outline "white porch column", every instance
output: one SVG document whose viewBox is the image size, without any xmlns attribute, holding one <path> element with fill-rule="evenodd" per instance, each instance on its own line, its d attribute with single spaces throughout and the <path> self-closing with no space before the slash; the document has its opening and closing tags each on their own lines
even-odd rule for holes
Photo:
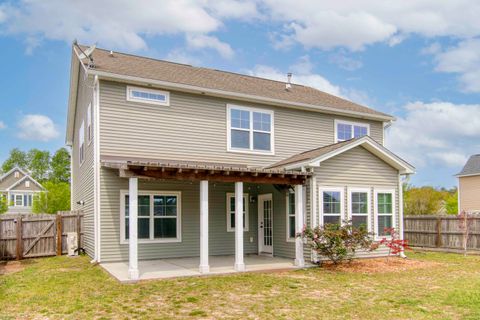
<svg viewBox="0 0 480 320">
<path fill-rule="evenodd" d="M 303 185 L 295 185 L 295 226 L 296 224 L 295 230 L 297 234 L 302 232 L 304 224 L 304 212 L 303 189 Z M 303 239 L 300 237 L 295 237 L 295 259 L 294 264 L 299 267 L 304 267 L 305 263 L 304 260 L 303 243 Z"/>
<path fill-rule="evenodd" d="M 245 271 L 243 243 L 243 186 L 243 182 L 235 182 L 235 267 L 234 265 L 236 271 Z"/>
<path fill-rule="evenodd" d="M 203 179 L 200 183 L 200 258 L 199 273 L 208 273 L 209 269 L 208 232 L 208 219 L 209 211 L 208 196 L 208 181 Z"/>
<path fill-rule="evenodd" d="M 138 215 L 138 178 L 132 176 L 129 180 L 129 260 L 128 277 L 132 280 L 136 280 L 139 278 L 138 261 L 138 237 L 137 233 Z"/>
</svg>

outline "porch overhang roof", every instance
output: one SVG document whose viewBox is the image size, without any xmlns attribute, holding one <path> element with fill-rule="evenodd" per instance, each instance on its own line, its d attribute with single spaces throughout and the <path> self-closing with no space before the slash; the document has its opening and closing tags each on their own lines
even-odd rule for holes
<svg viewBox="0 0 480 320">
<path fill-rule="evenodd" d="M 174 160 L 164 160 L 103 156 L 101 159 L 101 165 L 107 168 L 118 170 L 119 176 L 124 178 L 137 177 L 141 179 L 155 180 L 162 179 L 195 181 L 206 180 L 220 182 L 243 182 L 265 184 L 272 184 L 287 185 L 304 184 L 306 180 L 313 173 L 293 170 L 277 169 L 271 169 L 245 166 L 232 164 L 190 161 Z"/>
</svg>

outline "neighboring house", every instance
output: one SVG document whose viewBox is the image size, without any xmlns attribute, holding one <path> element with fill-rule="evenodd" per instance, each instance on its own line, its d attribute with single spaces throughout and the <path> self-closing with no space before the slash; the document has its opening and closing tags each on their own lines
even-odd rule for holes
<svg viewBox="0 0 480 320">
<path fill-rule="evenodd" d="M 465 211 L 470 212 L 480 213 L 480 154 L 471 156 L 463 168 L 461 172 L 456 175 L 458 179 L 458 202 L 459 212 Z"/>
<path fill-rule="evenodd" d="M 32 213 L 32 207 L 34 196 L 35 194 L 44 190 L 43 186 L 30 176 L 29 172 L 18 167 L 15 167 L 0 177 L 0 196 L 8 199 L 8 209 L 7 213 Z"/>
<path fill-rule="evenodd" d="M 310 87 L 97 49 L 91 55 L 93 61 L 80 60 L 75 46 L 72 54 L 71 77 L 66 143 L 72 147 L 72 209 L 83 209 L 85 216 L 85 251 L 98 262 L 129 261 L 129 278 L 138 279 L 138 260 L 178 257 L 199 257 L 199 272 L 209 272 L 209 255 L 235 255 L 235 270 L 245 270 L 244 254 L 264 254 L 295 259 L 295 265 L 304 266 L 304 257 L 310 260 L 310 253 L 295 236 L 305 225 L 314 226 L 351 219 L 355 225 L 366 224 L 369 230 L 381 236 L 385 226 L 402 230 L 402 176 L 414 173 L 414 168 L 384 147 L 384 129 L 395 119 L 391 116 L 317 90 Z M 389 251 L 380 249 L 375 255 L 385 255 Z"/>
</svg>

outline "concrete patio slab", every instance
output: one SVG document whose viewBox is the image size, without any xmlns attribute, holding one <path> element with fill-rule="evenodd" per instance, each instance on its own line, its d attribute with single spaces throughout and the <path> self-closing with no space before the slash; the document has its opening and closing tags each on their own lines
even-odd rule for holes
<svg viewBox="0 0 480 320">
<path fill-rule="evenodd" d="M 154 260 L 147 260 L 139 261 L 140 280 L 162 279 L 169 278 L 193 276 L 201 276 L 206 275 L 235 273 L 234 266 L 235 257 L 231 255 L 225 256 L 209 256 L 210 269 L 210 273 L 206 274 L 200 273 L 198 269 L 199 263 L 199 257 L 181 258 L 173 258 Z M 258 255 L 246 255 L 244 259 L 246 267 L 246 271 L 260 271 L 284 269 L 295 269 L 292 259 Z M 116 262 L 112 263 L 102 263 L 101 266 L 114 277 L 123 282 L 132 282 L 128 277 L 128 262 Z"/>
</svg>

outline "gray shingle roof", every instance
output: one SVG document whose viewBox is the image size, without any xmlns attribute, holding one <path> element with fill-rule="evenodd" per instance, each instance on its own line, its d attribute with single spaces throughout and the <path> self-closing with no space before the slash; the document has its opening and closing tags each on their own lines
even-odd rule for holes
<svg viewBox="0 0 480 320">
<path fill-rule="evenodd" d="M 457 176 L 476 175 L 480 175 L 480 154 L 476 154 L 478 155 L 472 155 L 467 162 L 460 173 L 457 174 Z"/>
<path fill-rule="evenodd" d="M 310 87 L 296 84 L 292 84 L 292 89 L 285 90 L 285 82 L 276 81 L 252 76 L 206 68 L 176 63 L 144 57 L 116 52 L 110 55 L 108 50 L 97 48 L 92 55 L 96 70 L 123 76 L 128 76 L 192 86 L 238 94 L 243 94 L 255 96 L 267 99 L 274 99 L 284 101 L 288 103 L 298 103 L 335 109 L 339 111 L 359 113 L 369 115 L 389 118 L 393 118 L 392 116 Z M 84 63 L 88 62 L 84 58 Z"/>
</svg>

